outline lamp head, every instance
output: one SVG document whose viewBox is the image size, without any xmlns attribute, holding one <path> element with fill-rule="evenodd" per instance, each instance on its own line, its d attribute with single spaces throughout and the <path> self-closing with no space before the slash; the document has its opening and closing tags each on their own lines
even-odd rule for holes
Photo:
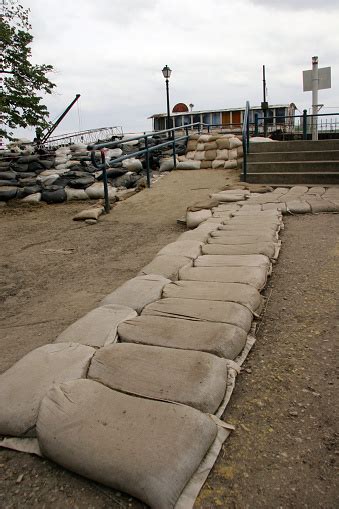
<svg viewBox="0 0 339 509">
<path fill-rule="evenodd" d="M 169 79 L 172 71 L 168 66 L 167 64 L 162 70 L 163 75 L 165 79 Z"/>
</svg>

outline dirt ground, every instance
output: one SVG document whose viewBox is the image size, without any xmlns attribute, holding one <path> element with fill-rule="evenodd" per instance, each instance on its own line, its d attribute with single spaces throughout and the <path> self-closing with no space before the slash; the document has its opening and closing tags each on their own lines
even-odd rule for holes
<svg viewBox="0 0 339 509">
<path fill-rule="evenodd" d="M 336 444 L 338 416 L 335 407 L 335 343 L 336 337 L 335 304 L 338 276 L 335 235 L 338 230 L 338 215 L 321 215 L 287 217 L 281 254 L 266 292 L 268 299 L 265 317 L 259 326 L 257 342 L 246 362 L 225 416 L 227 421 L 236 425 L 196 503 L 196 508 L 335 508 L 339 501 L 335 465 L 338 448 Z M 184 214 L 186 206 L 235 179 L 233 172 L 201 170 L 174 173 L 160 179 L 151 190 L 146 190 L 117 205 L 108 216 L 102 217 L 98 224 L 90 226 L 72 222 L 72 215 L 86 207 L 82 203 L 48 206 L 13 206 L 0 209 L 1 239 L 1 292 L 2 308 L 0 320 L 1 348 L 0 373 L 33 348 L 53 341 L 62 330 L 97 304 L 102 297 L 133 276 L 152 259 L 159 249 L 177 238 L 184 228 L 175 221 Z M 46 460 L 12 451 L 0 450 L 0 507 L 8 508 L 35 507 L 100 509 L 109 508 L 141 508 L 145 506 L 124 494 L 109 489 L 75 475 Z"/>
</svg>

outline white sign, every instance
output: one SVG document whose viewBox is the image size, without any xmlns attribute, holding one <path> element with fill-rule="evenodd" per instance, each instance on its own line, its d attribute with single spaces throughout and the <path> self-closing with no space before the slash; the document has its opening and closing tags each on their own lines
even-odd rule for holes
<svg viewBox="0 0 339 509">
<path fill-rule="evenodd" d="M 318 68 L 318 83 L 317 90 L 323 89 L 327 89 L 331 88 L 331 67 L 327 67 L 323 68 Z M 303 71 L 303 91 L 312 91 L 313 87 L 312 82 L 312 70 Z"/>
</svg>

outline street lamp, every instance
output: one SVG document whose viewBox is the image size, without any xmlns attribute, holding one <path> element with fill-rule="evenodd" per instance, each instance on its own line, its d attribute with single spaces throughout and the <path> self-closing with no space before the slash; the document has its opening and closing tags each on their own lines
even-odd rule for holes
<svg viewBox="0 0 339 509">
<path fill-rule="evenodd" d="M 166 81 L 166 86 L 167 106 L 167 129 L 170 129 L 171 125 L 170 111 L 169 96 L 169 79 L 171 75 L 172 70 L 166 65 L 162 70 L 163 75 Z M 170 138 L 170 134 L 169 132 L 169 136 Z"/>
</svg>

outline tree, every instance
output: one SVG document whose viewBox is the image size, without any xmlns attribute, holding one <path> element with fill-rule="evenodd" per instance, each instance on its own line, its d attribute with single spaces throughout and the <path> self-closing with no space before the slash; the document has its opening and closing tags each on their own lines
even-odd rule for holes
<svg viewBox="0 0 339 509">
<path fill-rule="evenodd" d="M 0 135 L 11 140 L 13 134 L 11 130 L 20 127 L 24 128 L 31 126 L 43 129 L 49 125 L 47 120 L 49 113 L 42 101 L 41 93 L 51 94 L 55 86 L 45 75 L 53 70 L 52 65 L 35 65 L 30 62 L 31 54 L 31 45 L 33 38 L 30 32 L 32 27 L 29 22 L 29 10 L 24 9 L 16 0 L 8 0 L 3 7 L 3 12 L 0 17 L 0 32 L 1 48 L 3 57 L 0 65 L 0 69 L 2 86 L 0 96 L 3 128 L 0 126 Z"/>
</svg>

